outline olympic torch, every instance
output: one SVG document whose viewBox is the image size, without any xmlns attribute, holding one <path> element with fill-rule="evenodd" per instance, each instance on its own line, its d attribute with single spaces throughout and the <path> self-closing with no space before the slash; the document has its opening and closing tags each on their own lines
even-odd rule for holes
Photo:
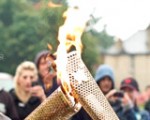
<svg viewBox="0 0 150 120">
<path fill-rule="evenodd" d="M 80 104 L 75 104 L 75 102 L 70 99 L 66 96 L 64 92 L 63 92 L 61 87 L 60 87 L 52 93 L 46 100 L 42 102 L 42 104 L 35 109 L 27 118 L 24 119 L 27 120 L 67 120 L 71 117 L 76 113 L 77 113 L 81 106 Z"/>
<path fill-rule="evenodd" d="M 55 63 L 56 65 L 57 79 L 61 81 L 61 86 L 51 95 L 34 111 L 25 119 L 28 120 L 67 120 L 79 111 L 81 107 L 82 106 L 85 110 L 92 118 L 94 120 L 119 120 L 117 116 L 114 112 L 110 105 L 98 86 L 82 60 L 81 55 L 82 49 L 81 36 L 85 29 L 89 17 L 90 16 L 86 14 L 85 15 L 83 10 L 82 9 L 77 7 L 72 7 L 74 8 L 68 8 L 66 12 L 62 15 L 66 18 L 64 25 L 63 25 L 59 28 L 58 37 L 59 43 L 56 54 L 57 57 Z M 70 49 L 73 45 L 76 49 L 75 51 L 70 52 Z"/>
</svg>

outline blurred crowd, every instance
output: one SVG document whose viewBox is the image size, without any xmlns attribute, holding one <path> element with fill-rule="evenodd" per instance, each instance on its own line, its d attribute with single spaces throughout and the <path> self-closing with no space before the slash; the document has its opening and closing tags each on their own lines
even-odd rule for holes
<svg viewBox="0 0 150 120">
<path fill-rule="evenodd" d="M 56 71 L 50 66 L 52 65 L 51 60 L 54 60 L 56 58 L 46 50 L 45 50 L 38 53 L 35 57 L 35 61 L 24 61 L 17 66 L 15 74 L 13 82 L 14 82 L 14 88 L 7 92 L 2 88 L 0 88 L 0 119 L 23 120 L 38 106 L 50 95 L 57 89 L 60 84 L 57 80 Z M 136 79 L 132 77 L 128 77 L 124 78 L 120 84 L 120 88 L 115 88 L 115 80 L 113 68 L 112 69 L 110 65 L 102 64 L 97 68 L 95 76 L 95 80 L 100 89 L 103 93 L 107 99 L 120 120 L 150 120 L 150 85 L 146 86 L 144 93 L 141 93 L 138 83 Z M 72 117 L 71 120 L 93 120 L 82 107 L 79 112 Z M 47 55 L 51 59 L 47 62 Z"/>
</svg>

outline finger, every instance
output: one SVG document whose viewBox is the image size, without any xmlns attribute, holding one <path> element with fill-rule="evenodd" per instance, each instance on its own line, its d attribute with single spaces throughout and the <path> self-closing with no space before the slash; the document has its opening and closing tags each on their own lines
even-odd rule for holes
<svg viewBox="0 0 150 120">
<path fill-rule="evenodd" d="M 115 92 L 116 94 L 117 90 L 115 89 L 111 90 L 106 96 L 106 98 L 108 98 L 114 95 Z"/>
</svg>

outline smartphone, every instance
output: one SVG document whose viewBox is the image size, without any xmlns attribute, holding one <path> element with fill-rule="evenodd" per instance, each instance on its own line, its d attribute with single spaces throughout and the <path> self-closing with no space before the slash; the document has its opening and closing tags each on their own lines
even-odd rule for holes
<svg viewBox="0 0 150 120">
<path fill-rule="evenodd" d="M 124 92 L 122 91 L 117 91 L 116 94 L 115 92 L 113 96 L 118 97 L 122 97 L 120 98 L 124 97 Z"/>
<path fill-rule="evenodd" d="M 33 83 L 32 81 L 32 87 L 39 85 L 39 82 L 38 81 L 34 81 Z"/>
</svg>

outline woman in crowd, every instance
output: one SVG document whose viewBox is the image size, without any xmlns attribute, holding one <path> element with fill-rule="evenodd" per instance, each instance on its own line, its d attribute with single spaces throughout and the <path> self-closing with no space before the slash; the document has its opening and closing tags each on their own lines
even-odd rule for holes
<svg viewBox="0 0 150 120">
<path fill-rule="evenodd" d="M 45 100 L 46 97 L 42 88 L 40 85 L 32 86 L 32 83 L 36 82 L 38 78 L 38 73 L 35 64 L 29 61 L 26 61 L 22 63 L 17 67 L 15 76 L 14 78 L 15 88 L 10 91 L 10 93 L 12 96 L 16 106 L 17 111 L 19 115 L 19 120 L 22 120 L 30 114 L 43 100 Z"/>
<path fill-rule="evenodd" d="M 52 64 L 50 60 L 47 61 L 46 58 L 50 58 L 53 62 L 55 60 L 55 56 L 52 55 L 52 53 L 51 55 L 49 51 L 45 50 L 44 50 L 40 52 L 36 55 L 35 59 L 35 63 L 37 67 L 38 70 L 39 80 L 40 85 L 42 86 L 46 95 L 47 96 L 48 96 L 52 93 L 58 88 L 59 84 L 57 82 L 56 78 L 56 74 L 54 70 L 52 69 L 51 64 Z"/>
</svg>

